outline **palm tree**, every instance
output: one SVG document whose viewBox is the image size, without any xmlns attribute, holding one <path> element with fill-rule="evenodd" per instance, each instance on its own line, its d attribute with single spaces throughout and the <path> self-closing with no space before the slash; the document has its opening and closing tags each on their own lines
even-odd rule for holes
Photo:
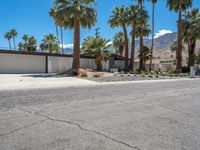
<svg viewBox="0 0 200 150">
<path fill-rule="evenodd" d="M 43 40 L 42 41 L 41 45 L 40 46 L 41 50 L 46 51 L 48 50 L 49 53 L 54 53 L 52 52 L 58 53 L 59 49 L 59 44 L 58 44 L 56 36 L 55 36 L 52 34 L 47 34 L 49 35 L 45 35 Z"/>
<path fill-rule="evenodd" d="M 109 21 L 110 25 L 112 28 L 117 27 L 122 27 L 124 35 L 125 43 L 125 60 L 124 58 L 125 64 L 124 62 L 125 66 L 125 69 L 127 72 L 128 68 L 128 48 L 129 50 L 128 43 L 128 37 L 126 25 L 128 20 L 127 16 L 128 14 L 128 9 L 124 7 L 126 6 L 120 6 L 122 7 L 116 7 L 112 12 L 112 14 Z"/>
<path fill-rule="evenodd" d="M 131 50 L 131 55 L 130 68 L 133 72 L 134 71 L 135 57 L 135 42 L 136 26 L 141 17 L 144 17 L 145 14 L 143 14 L 147 12 L 140 10 L 138 6 L 132 5 L 127 9 L 129 9 L 128 12 L 129 10 L 128 17 L 128 21 L 132 28 L 131 35 L 132 39 Z"/>
<path fill-rule="evenodd" d="M 51 8 L 50 11 L 50 13 L 49 13 L 52 18 L 56 18 L 57 13 L 57 9 L 55 8 Z M 56 30 L 56 34 L 58 42 L 59 44 L 59 35 L 58 30 L 58 26 L 55 22 Z"/>
<path fill-rule="evenodd" d="M 35 52 L 37 49 L 37 44 L 36 46 L 37 42 L 37 39 L 36 41 L 35 37 L 31 36 L 28 40 L 28 49 L 27 50 L 31 52 Z"/>
<path fill-rule="evenodd" d="M 22 39 L 25 41 L 24 48 L 26 51 L 28 48 L 28 42 L 29 38 L 27 34 L 23 35 Z M 19 44 L 18 46 L 20 46 Z"/>
<path fill-rule="evenodd" d="M 125 43 L 124 36 L 123 32 L 119 32 L 115 34 L 113 38 L 113 46 L 116 50 L 116 54 L 117 54 L 123 57 L 124 55 L 124 50 L 125 44 L 124 46 Z"/>
<path fill-rule="evenodd" d="M 144 62 L 143 57 L 143 37 L 146 36 L 144 37 L 150 36 L 148 35 L 152 32 L 151 31 L 150 27 L 148 23 L 148 18 L 149 18 L 148 14 L 146 10 L 145 11 L 143 6 L 140 10 L 140 14 L 136 25 L 136 37 L 138 37 L 140 42 L 140 59 L 139 70 L 142 71 L 140 70 L 145 70 Z"/>
<path fill-rule="evenodd" d="M 178 12 L 179 16 L 178 14 L 178 49 L 176 53 L 177 65 L 177 72 L 182 72 L 182 11 L 184 11 L 188 8 L 192 6 L 192 0 L 167 0 L 167 5 L 168 5 L 170 10 L 172 11 L 172 10 L 176 12 Z"/>
<path fill-rule="evenodd" d="M 108 40 L 104 38 L 98 36 L 96 37 L 92 37 L 90 36 L 88 37 L 84 40 L 82 50 L 83 50 L 83 54 L 88 55 L 94 57 L 95 57 L 95 62 L 97 66 L 97 71 L 102 71 L 102 61 L 106 61 L 110 58 L 110 54 L 111 54 L 109 50 L 106 50 L 112 45 L 108 43 L 110 43 L 110 40 Z"/>
<path fill-rule="evenodd" d="M 13 40 L 14 48 L 15 51 L 16 49 L 15 38 L 18 34 L 18 32 L 14 29 L 13 28 L 10 32 L 12 36 Z"/>
<path fill-rule="evenodd" d="M 188 67 L 194 66 L 195 60 L 195 54 L 196 42 L 199 38 L 200 40 L 200 12 L 198 8 L 193 8 L 191 11 L 186 13 L 185 20 L 183 22 L 183 37 L 184 41 L 188 46 L 188 54 L 189 58 L 188 63 Z"/>
<path fill-rule="evenodd" d="M 9 32 L 7 32 L 4 36 L 8 41 L 9 43 L 9 47 L 11 51 L 11 45 L 10 41 L 12 37 L 12 34 Z"/>
<path fill-rule="evenodd" d="M 143 36 L 142 31 L 140 34 L 139 32 L 140 46 L 140 56 L 143 52 Z M 144 66 L 144 62 L 143 57 L 140 57 L 140 65 L 139 70 L 143 70 L 146 68 Z M 140 10 L 144 9 L 143 4 L 143 2 L 146 0 L 134 0 L 138 2 L 138 6 Z M 142 24 L 142 22 L 147 19 L 148 19 L 148 17 L 144 17 L 143 20 L 141 17 L 141 20 L 139 24 Z M 146 20 L 145 22 L 147 22 Z"/>
<path fill-rule="evenodd" d="M 148 0 L 151 1 L 152 5 L 152 40 L 151 51 L 150 60 L 149 71 L 152 71 L 152 62 L 153 56 L 154 42 L 154 27 L 155 23 L 154 25 L 155 11 L 155 3 L 158 1 L 156 0 Z"/>
<path fill-rule="evenodd" d="M 95 2 L 95 0 L 55 0 L 54 7 L 58 8 L 58 15 L 62 17 L 58 17 L 58 19 L 59 21 L 59 18 L 64 19 L 63 27 L 72 29 L 73 27 L 74 31 L 74 44 L 73 61 L 72 68 L 75 69 L 81 68 L 80 67 L 80 28 L 90 28 L 96 23 L 97 13 L 95 9 L 92 4 L 96 3 Z"/>
</svg>

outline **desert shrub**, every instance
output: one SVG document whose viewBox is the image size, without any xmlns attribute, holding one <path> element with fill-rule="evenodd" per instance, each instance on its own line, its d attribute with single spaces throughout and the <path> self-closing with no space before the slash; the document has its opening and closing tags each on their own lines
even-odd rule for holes
<svg viewBox="0 0 200 150">
<path fill-rule="evenodd" d="M 81 69 L 76 70 L 74 71 L 74 75 L 81 77 L 88 77 L 87 70 Z"/>
<path fill-rule="evenodd" d="M 100 77 L 102 75 L 99 73 L 94 73 L 93 77 Z"/>
<path fill-rule="evenodd" d="M 82 72 L 82 74 L 81 72 L 79 76 L 82 77 L 88 77 L 88 74 L 86 72 Z"/>
</svg>

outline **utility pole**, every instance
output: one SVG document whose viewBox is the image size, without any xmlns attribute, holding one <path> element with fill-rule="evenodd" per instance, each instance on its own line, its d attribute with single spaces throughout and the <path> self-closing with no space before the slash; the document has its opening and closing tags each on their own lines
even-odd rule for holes
<svg viewBox="0 0 200 150">
<path fill-rule="evenodd" d="M 98 37 L 100 36 L 100 30 L 99 32 L 100 28 L 96 28 L 95 31 L 95 36 Z"/>
</svg>

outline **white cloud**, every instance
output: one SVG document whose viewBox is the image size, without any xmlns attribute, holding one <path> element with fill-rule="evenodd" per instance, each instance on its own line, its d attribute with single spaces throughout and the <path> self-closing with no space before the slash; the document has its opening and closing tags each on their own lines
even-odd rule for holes
<svg viewBox="0 0 200 150">
<path fill-rule="evenodd" d="M 75 44 L 63 44 L 63 48 L 65 49 L 66 48 L 73 49 L 74 45 Z M 60 47 L 62 47 L 62 44 L 60 44 Z M 82 46 L 81 44 L 80 49 Z"/>
<path fill-rule="evenodd" d="M 112 45 L 113 43 L 113 41 L 110 41 L 106 44 L 108 45 Z"/>
<path fill-rule="evenodd" d="M 73 49 L 73 44 L 63 44 L 64 49 L 65 48 L 68 48 Z M 60 47 L 62 47 L 62 44 L 60 44 Z"/>
<path fill-rule="evenodd" d="M 173 33 L 174 32 L 170 30 L 166 30 L 162 29 L 164 30 L 159 30 L 159 32 L 157 34 L 156 32 L 154 38 L 157 38 L 164 35 L 169 33 Z"/>
</svg>

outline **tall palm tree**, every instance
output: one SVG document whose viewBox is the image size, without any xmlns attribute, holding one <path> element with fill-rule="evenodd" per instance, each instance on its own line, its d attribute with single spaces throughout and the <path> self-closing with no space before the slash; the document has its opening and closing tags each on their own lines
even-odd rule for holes
<svg viewBox="0 0 200 150">
<path fill-rule="evenodd" d="M 14 29 L 13 28 L 10 32 L 12 36 L 13 40 L 14 48 L 15 51 L 16 49 L 15 38 L 18 34 L 18 32 Z"/>
<path fill-rule="evenodd" d="M 125 44 L 124 46 L 125 43 L 124 36 L 123 32 L 119 32 L 115 34 L 113 38 L 113 46 L 116 50 L 116 54 L 117 54 L 123 57 L 124 55 L 124 50 Z"/>
<path fill-rule="evenodd" d="M 140 57 L 141 55 L 140 60 L 140 65 L 139 70 L 144 70 L 145 69 L 144 65 L 144 61 L 142 56 L 143 50 L 143 33 L 141 33 L 143 32 L 139 33 L 140 45 Z M 146 0 L 134 0 L 138 2 L 138 6 L 140 10 L 144 9 L 143 4 L 143 2 Z M 140 24 L 142 24 L 143 20 L 146 20 L 147 18 L 146 17 L 143 19 L 141 17 L 142 20 Z"/>
<path fill-rule="evenodd" d="M 184 11 L 188 8 L 192 6 L 192 1 L 194 0 L 167 0 L 167 5 L 171 11 L 179 12 L 178 13 L 178 49 L 176 53 L 177 65 L 177 72 L 182 72 L 182 11 Z"/>
<path fill-rule="evenodd" d="M 193 8 L 191 11 L 186 13 L 185 20 L 183 22 L 183 37 L 184 41 L 188 46 L 188 54 L 189 58 L 188 63 L 188 67 L 194 66 L 195 60 L 195 54 L 196 42 L 199 38 L 200 40 L 200 12 L 198 8 Z"/>
<path fill-rule="evenodd" d="M 58 11 L 56 7 L 50 9 L 50 13 L 49 13 L 51 17 L 55 20 L 56 32 L 57 40 L 59 45 L 60 45 L 60 41 L 59 37 L 58 26 L 60 27 L 61 36 L 60 39 L 61 37 L 61 42 L 62 54 L 64 54 L 63 39 L 63 35 L 62 22 L 59 22 L 58 19 L 59 18 L 58 15 Z"/>
<path fill-rule="evenodd" d="M 141 10 L 138 6 L 132 5 L 127 9 L 129 9 L 128 12 L 129 10 L 128 17 L 128 21 L 131 26 L 132 29 L 131 34 L 132 40 L 131 44 L 132 42 L 131 47 L 131 55 L 130 68 L 133 72 L 134 71 L 135 57 L 135 40 L 136 34 L 135 36 L 136 32 L 136 26 L 138 22 L 141 18 L 141 17 L 145 17 L 146 11 Z"/>
<path fill-rule="evenodd" d="M 95 57 L 95 62 L 97 66 L 97 71 L 102 71 L 102 61 L 106 61 L 109 60 L 111 52 L 108 50 L 107 49 L 111 46 L 110 41 L 111 40 L 108 40 L 99 36 L 95 37 L 92 37 L 90 36 L 88 37 L 84 40 L 82 50 L 83 50 L 83 54 L 89 55 L 90 56 Z"/>
<path fill-rule="evenodd" d="M 11 49 L 11 42 L 10 41 L 12 37 L 12 34 L 9 32 L 8 32 L 3 36 L 8 40 L 10 51 Z"/>
<path fill-rule="evenodd" d="M 152 71 L 152 64 L 153 56 L 154 42 L 154 33 L 155 35 L 154 31 L 154 27 L 155 23 L 154 22 L 155 18 L 154 20 L 155 16 L 155 2 L 156 4 L 157 0 L 149 0 L 147 1 L 151 1 L 152 5 L 152 40 L 151 51 L 150 60 L 149 71 Z"/>
<path fill-rule="evenodd" d="M 50 13 L 49 13 L 52 18 L 56 18 L 57 13 L 57 9 L 55 8 L 51 8 L 50 11 Z M 56 34 L 58 42 L 59 40 L 59 35 L 58 30 L 58 26 L 55 22 L 56 30 Z"/>
<path fill-rule="evenodd" d="M 63 18 L 65 22 L 64 24 L 63 22 L 63 27 L 72 29 L 73 27 L 74 31 L 74 44 L 73 61 L 72 68 L 76 70 L 76 69 L 80 68 L 80 28 L 91 28 L 96 22 L 97 17 L 97 13 L 93 5 L 95 2 L 95 0 L 55 0 L 54 4 L 55 5 L 53 6 L 58 8 L 58 15 L 60 15 L 62 20 Z"/>
<path fill-rule="evenodd" d="M 120 6 L 122 7 L 116 7 L 112 12 L 112 16 L 111 14 L 110 19 L 109 21 L 110 25 L 112 28 L 117 27 L 122 27 L 124 35 L 125 43 L 125 60 L 124 58 L 125 64 L 124 62 L 125 66 L 125 70 L 127 71 L 129 69 L 128 64 L 129 63 L 128 60 L 128 48 L 129 50 L 128 43 L 128 37 L 126 25 L 127 25 L 128 17 L 127 19 L 128 10 L 129 9 L 125 8 L 125 6 Z"/>
<path fill-rule="evenodd" d="M 41 45 L 40 46 L 41 50 L 46 51 L 50 52 L 48 53 L 54 53 L 52 52 L 58 53 L 59 49 L 59 44 L 58 44 L 56 36 L 55 36 L 52 34 L 47 34 L 49 35 L 45 35 L 43 40 L 42 41 Z"/>
</svg>

